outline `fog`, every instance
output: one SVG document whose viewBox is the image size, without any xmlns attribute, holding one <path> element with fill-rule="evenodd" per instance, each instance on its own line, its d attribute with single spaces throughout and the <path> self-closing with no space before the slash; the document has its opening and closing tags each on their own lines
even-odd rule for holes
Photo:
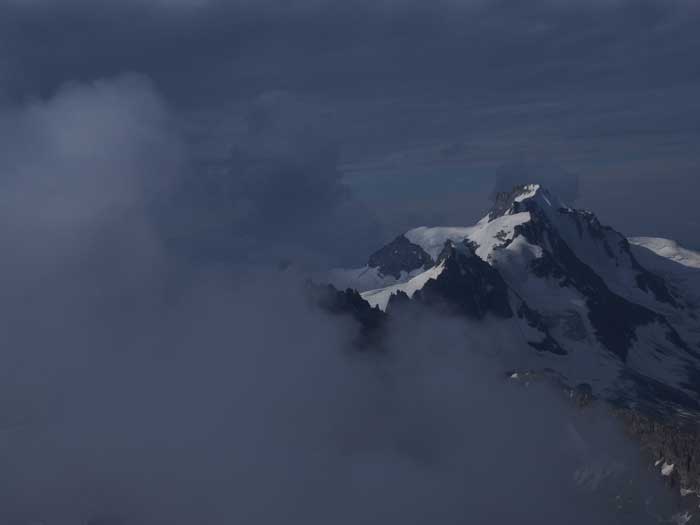
<svg viewBox="0 0 700 525">
<path fill-rule="evenodd" d="M 636 445 L 628 441 L 604 408 L 575 411 L 560 390 L 542 385 L 523 386 L 507 380 L 498 354 L 476 325 L 427 315 L 419 321 L 397 317 L 390 322 L 382 351 L 360 350 L 352 344 L 359 328 L 351 318 L 331 316 L 309 302 L 304 291 L 304 268 L 314 256 L 325 262 L 324 242 L 297 248 L 304 263 L 280 271 L 279 260 L 305 225 L 328 226 L 353 196 L 335 198 L 337 181 L 332 162 L 315 171 L 262 170 L 262 190 L 239 181 L 248 174 L 237 160 L 226 171 L 233 204 L 245 201 L 264 224 L 241 221 L 234 204 L 228 216 L 224 204 L 194 196 L 185 223 L 208 232 L 221 215 L 234 226 L 215 239 L 233 246 L 222 256 L 198 257 L 200 235 L 173 236 L 174 225 L 182 224 L 183 186 L 201 184 L 188 147 L 173 122 L 171 109 L 146 77 L 124 76 L 88 83 L 67 85 L 50 98 L 38 99 L 2 113 L 0 126 L 6 139 L 0 150 L 3 198 L 0 240 L 3 246 L 0 307 L 3 341 L 0 357 L 0 522 L 10 524 L 67 524 L 318 523 L 641 523 L 671 516 L 670 493 L 647 470 Z M 294 192 L 294 202 L 280 201 L 291 220 L 281 220 L 270 200 L 306 177 L 323 192 L 324 208 L 307 210 L 317 196 Z M 289 166 L 281 146 L 262 154 L 276 166 Z M 251 152 L 272 142 L 232 143 L 233 150 Z"/>
</svg>

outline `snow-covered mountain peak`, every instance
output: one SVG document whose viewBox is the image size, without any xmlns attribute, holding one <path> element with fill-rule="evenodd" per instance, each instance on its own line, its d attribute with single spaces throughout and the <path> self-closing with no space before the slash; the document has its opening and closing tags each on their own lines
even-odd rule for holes
<svg viewBox="0 0 700 525">
<path fill-rule="evenodd" d="M 537 184 L 527 184 L 520 187 L 518 190 L 522 192 L 514 199 L 520 201 L 533 196 L 542 189 L 541 185 Z"/>
<path fill-rule="evenodd" d="M 696 382 L 700 369 L 700 256 L 664 240 L 636 239 L 632 243 L 618 231 L 601 223 L 592 212 L 571 208 L 539 184 L 525 184 L 498 195 L 489 213 L 473 226 L 416 227 L 404 233 L 373 254 L 364 268 L 332 271 L 325 280 L 341 288 L 354 288 L 368 304 L 388 313 L 410 306 L 434 308 L 498 326 L 494 338 L 503 336 L 521 342 L 538 353 L 535 361 L 556 371 L 567 384 L 588 383 L 611 399 L 629 398 L 642 402 L 646 392 L 666 387 L 671 404 L 700 412 L 700 388 Z"/>
<path fill-rule="evenodd" d="M 555 195 L 539 184 L 525 184 L 514 187 L 510 192 L 501 192 L 497 194 L 492 208 L 486 218 L 488 222 L 504 215 L 519 213 L 526 210 L 529 210 L 535 207 L 543 210 L 556 211 L 562 209 L 571 209 Z"/>
</svg>

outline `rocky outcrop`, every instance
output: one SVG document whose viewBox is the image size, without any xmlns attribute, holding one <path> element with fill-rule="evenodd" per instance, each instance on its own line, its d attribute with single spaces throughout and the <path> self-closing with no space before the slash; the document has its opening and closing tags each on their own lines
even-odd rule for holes
<svg viewBox="0 0 700 525">
<path fill-rule="evenodd" d="M 660 419 L 632 409 L 617 409 L 616 411 L 624 423 L 626 432 L 640 443 L 643 451 L 649 455 L 649 459 L 659 471 L 659 474 L 666 477 L 671 485 L 676 486 L 686 495 L 692 492 L 700 495 L 700 430 L 695 423 L 681 417 L 674 421 Z"/>
<path fill-rule="evenodd" d="M 474 252 L 474 247 L 467 243 L 456 244 L 448 240 L 437 260 L 445 266 L 443 270 L 437 278 L 429 281 L 414 295 L 413 299 L 423 304 L 474 319 L 482 319 L 487 315 L 505 318 L 513 317 L 513 312 L 510 306 L 508 288 L 498 271 L 478 257 Z"/>
<path fill-rule="evenodd" d="M 532 245 L 549 247 L 542 256 L 531 263 L 532 272 L 538 277 L 556 280 L 560 286 L 574 288 L 585 297 L 589 319 L 596 332 L 596 337 L 605 347 L 624 361 L 631 347 L 636 340 L 636 333 L 638 328 L 655 322 L 664 327 L 667 333 L 667 339 L 683 349 L 687 348 L 674 329 L 663 316 L 641 305 L 632 302 L 611 291 L 604 280 L 589 266 L 580 259 L 558 232 L 544 212 L 531 201 L 516 204 L 531 215 L 531 221 L 515 227 L 516 234 L 521 235 Z M 587 228 L 592 230 L 596 237 L 604 237 L 602 228 L 594 217 L 585 222 Z M 657 282 L 652 274 L 648 272 L 643 274 L 646 284 Z M 658 293 L 663 294 L 659 286 L 653 286 Z"/>
<path fill-rule="evenodd" d="M 391 242 L 371 255 L 368 262 L 369 268 L 378 268 L 382 275 L 390 275 L 398 279 L 402 272 L 408 273 L 421 268 L 428 268 L 434 263 L 430 256 L 419 246 L 410 242 L 404 235 L 400 235 Z"/>
<path fill-rule="evenodd" d="M 360 330 L 353 343 L 358 349 L 372 349 L 380 346 L 384 326 L 386 322 L 386 314 L 377 308 L 372 308 L 360 295 L 357 291 L 350 289 L 343 291 L 338 290 L 331 285 L 318 285 L 308 282 L 306 286 L 307 297 L 312 305 L 334 316 L 349 316 L 359 324 Z"/>
</svg>

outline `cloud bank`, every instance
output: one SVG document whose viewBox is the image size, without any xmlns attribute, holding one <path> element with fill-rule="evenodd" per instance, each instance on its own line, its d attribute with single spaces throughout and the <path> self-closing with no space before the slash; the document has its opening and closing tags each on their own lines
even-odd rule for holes
<svg viewBox="0 0 700 525">
<path fill-rule="evenodd" d="M 226 256 L 230 259 L 263 261 L 268 264 L 278 262 L 310 262 L 322 260 L 329 264 L 353 258 L 368 251 L 381 241 L 380 230 L 371 210 L 358 201 L 343 181 L 339 166 L 338 146 L 328 132 L 327 117 L 321 109 L 286 92 L 269 92 L 257 97 L 244 112 L 242 131 L 233 142 L 230 154 L 218 164 L 189 174 L 180 184 L 164 208 L 168 232 L 172 237 L 196 248 L 197 252 Z"/>
<path fill-rule="evenodd" d="M 208 522 L 263 523 L 421 523 L 438 518 L 443 523 L 514 521 L 521 523 L 642 523 L 669 515 L 671 501 L 640 464 L 637 448 L 624 440 L 604 414 L 571 411 L 555 391 L 534 387 L 525 390 L 504 380 L 496 358 L 485 352 L 493 346 L 466 323 L 433 317 L 418 323 L 398 318 L 383 354 L 357 352 L 351 343 L 360 328 L 350 318 L 330 317 L 302 299 L 302 275 L 259 266 L 220 265 L 213 261 L 193 261 L 172 248 L 153 207 L 157 196 L 191 177 L 187 151 L 171 123 L 169 110 L 151 84 L 139 76 L 67 86 L 52 98 L 3 115 L 1 126 L 20 131 L 0 155 L 7 203 L 0 238 L 3 245 L 1 320 L 4 343 L 0 359 L 0 522 L 23 524 L 186 524 Z M 255 142 L 259 132 L 272 137 L 266 99 L 263 112 L 251 125 L 251 139 L 274 165 L 287 140 Z M 288 176 L 298 184 L 298 172 L 269 176 L 265 166 L 259 206 L 265 206 L 271 194 L 289 192 Z M 624 492 L 632 479 L 639 494 Z M 314 212 L 309 220 L 323 220 L 325 214 Z M 199 222 L 203 208 L 191 217 Z"/>
<path fill-rule="evenodd" d="M 303 299 L 303 268 L 355 261 L 398 232 L 386 232 L 374 215 L 406 208 L 408 217 L 476 215 L 473 194 L 536 179 L 571 201 L 602 210 L 605 220 L 635 234 L 667 234 L 693 242 L 697 233 L 698 69 L 693 65 L 700 49 L 697 8 L 692 2 L 543 0 L 533 3 L 490 1 L 309 1 L 133 0 L 126 2 L 0 0 L 0 286 L 0 522 L 21 525 L 52 524 L 335 523 L 653 523 L 670 518 L 674 502 L 605 413 L 574 412 L 556 391 L 543 386 L 521 387 L 504 379 L 499 358 L 474 327 L 448 318 L 395 319 L 383 354 L 358 352 L 352 343 L 360 329 L 351 318 L 331 317 Z M 504 164 L 513 157 L 546 161 Z M 429 175 L 413 172 L 418 157 Z M 398 159 L 389 170 L 375 159 Z"/>
</svg>

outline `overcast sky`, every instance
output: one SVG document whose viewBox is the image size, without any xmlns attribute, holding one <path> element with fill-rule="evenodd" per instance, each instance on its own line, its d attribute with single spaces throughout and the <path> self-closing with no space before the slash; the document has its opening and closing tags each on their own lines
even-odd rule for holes
<svg viewBox="0 0 700 525">
<path fill-rule="evenodd" d="M 391 319 L 384 353 L 355 352 L 360 328 L 351 318 L 329 316 L 306 301 L 305 269 L 365 263 L 368 253 L 407 228 L 423 224 L 468 223 L 482 216 L 494 191 L 519 182 L 542 181 L 567 200 L 590 209 L 625 233 L 669 236 L 700 249 L 699 177 L 700 151 L 700 14 L 691 1 L 524 0 L 0 0 L 0 513 L 2 525 L 190 525 L 194 523 L 424 524 L 441 515 L 442 523 L 645 523 L 670 514 L 671 496 L 603 411 L 572 412 L 553 391 L 504 382 L 504 362 L 527 357 L 518 341 L 492 341 L 492 330 L 438 317 Z M 633 497 L 618 514 L 622 482 Z"/>
<path fill-rule="evenodd" d="M 480 217 L 497 180 L 542 179 L 626 234 L 668 236 L 700 249 L 700 209 L 695 205 L 700 191 L 700 9 L 689 0 L 546 0 L 342 1 L 162 0 L 96 1 L 2 0 L 0 10 L 0 99 L 6 109 L 52 99 L 68 83 L 88 84 L 126 74 L 140 74 L 167 108 L 197 172 L 238 171 L 229 152 L 269 142 L 269 128 L 291 151 L 299 136 L 304 134 L 305 162 L 317 171 L 304 191 L 312 207 L 333 209 L 341 188 L 353 202 L 342 218 L 365 216 L 355 233 L 370 248 L 404 229 L 421 224 L 468 223 Z M 276 214 L 301 214 L 310 207 L 282 204 L 300 178 L 280 176 L 257 192 L 260 203 L 277 194 L 276 210 L 263 210 L 274 226 Z"/>
</svg>

